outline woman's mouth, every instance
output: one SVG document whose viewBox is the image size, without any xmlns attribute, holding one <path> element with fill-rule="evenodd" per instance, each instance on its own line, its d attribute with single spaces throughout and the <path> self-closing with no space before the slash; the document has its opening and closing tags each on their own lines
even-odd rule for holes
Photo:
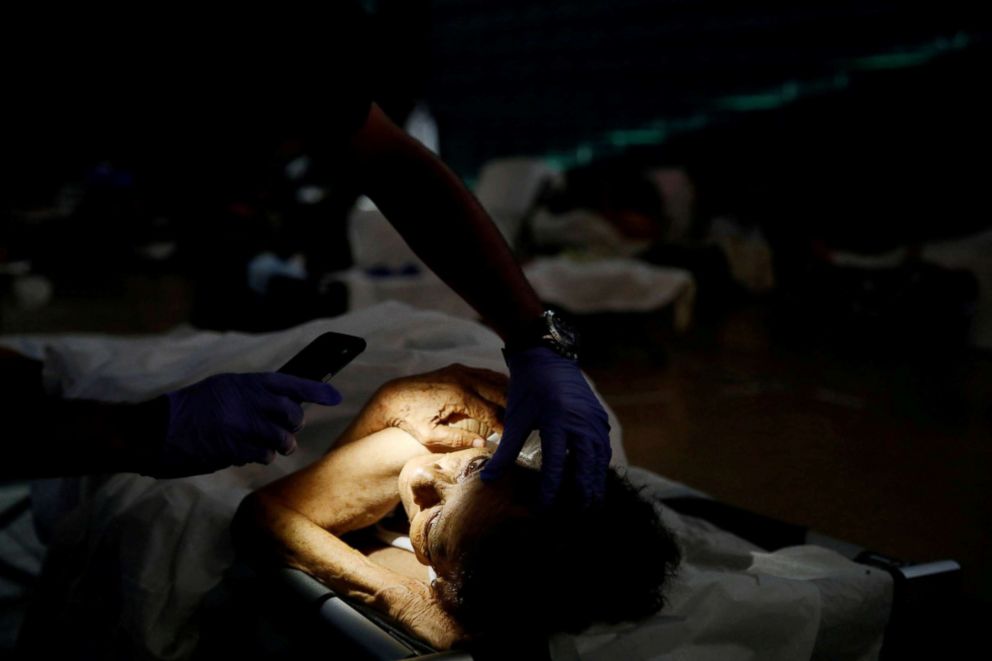
<svg viewBox="0 0 992 661">
<path fill-rule="evenodd" d="M 437 511 L 432 514 L 424 527 L 423 542 L 423 551 L 426 559 L 431 562 L 429 539 L 430 539 L 429 535 L 433 525 L 441 513 L 441 509 L 437 507 Z"/>
</svg>

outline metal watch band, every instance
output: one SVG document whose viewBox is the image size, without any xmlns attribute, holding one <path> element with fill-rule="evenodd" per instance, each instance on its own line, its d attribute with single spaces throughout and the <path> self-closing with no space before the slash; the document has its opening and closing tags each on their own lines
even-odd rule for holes
<svg viewBox="0 0 992 661">
<path fill-rule="evenodd" d="M 564 357 L 574 360 L 578 358 L 578 335 L 574 328 L 563 319 L 561 315 L 551 310 L 546 310 L 541 317 L 533 321 L 526 329 L 507 341 L 506 346 L 507 351 L 514 352 L 536 347 L 543 346 L 550 348 Z"/>
</svg>

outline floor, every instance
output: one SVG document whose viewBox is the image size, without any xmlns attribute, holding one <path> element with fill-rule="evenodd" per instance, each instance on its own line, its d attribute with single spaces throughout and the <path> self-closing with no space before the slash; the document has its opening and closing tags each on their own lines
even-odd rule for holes
<svg viewBox="0 0 992 661">
<path fill-rule="evenodd" d="M 992 530 L 992 355 L 970 353 L 940 360 L 924 356 L 874 359 L 826 353 L 776 341 L 764 307 L 752 304 L 681 336 L 669 338 L 665 354 L 628 354 L 608 365 L 590 369 L 598 387 L 623 424 L 625 445 L 631 462 L 688 484 L 726 502 L 870 548 L 903 560 L 924 561 L 951 558 L 962 564 L 964 594 L 992 604 L 992 563 L 989 554 Z"/>
</svg>

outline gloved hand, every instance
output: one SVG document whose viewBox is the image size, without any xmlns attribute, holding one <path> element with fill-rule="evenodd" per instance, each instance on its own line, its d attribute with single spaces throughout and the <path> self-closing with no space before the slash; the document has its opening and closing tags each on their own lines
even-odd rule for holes
<svg viewBox="0 0 992 661">
<path fill-rule="evenodd" d="M 583 376 L 576 362 L 561 356 L 549 348 L 537 347 L 505 355 L 510 371 L 510 379 L 504 432 L 494 455 L 486 464 L 481 474 L 482 481 L 493 481 L 515 460 L 531 430 L 538 428 L 541 438 L 542 464 L 540 494 L 542 505 L 547 506 L 553 502 L 565 476 L 567 452 L 569 468 L 575 471 L 575 483 L 585 501 L 590 504 L 601 500 L 605 492 L 606 474 L 611 454 L 608 417 Z"/>
<path fill-rule="evenodd" d="M 303 413 L 300 403 L 305 401 L 328 405 L 338 404 L 342 397 L 331 385 L 278 373 L 256 373 L 252 374 L 220 374 L 168 394 L 169 416 L 164 442 L 152 462 L 147 474 L 161 478 L 208 473 L 234 465 L 242 465 L 249 462 L 271 463 L 277 451 L 285 456 L 296 449 L 295 433 L 302 429 Z"/>
</svg>

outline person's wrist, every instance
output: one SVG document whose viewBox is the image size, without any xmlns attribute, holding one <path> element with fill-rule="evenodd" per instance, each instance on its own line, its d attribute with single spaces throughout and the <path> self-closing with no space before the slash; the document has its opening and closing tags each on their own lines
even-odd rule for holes
<svg viewBox="0 0 992 661">
<path fill-rule="evenodd" d="M 400 402 L 403 390 L 401 386 L 390 381 L 381 389 L 378 392 L 371 418 L 378 427 L 377 430 L 389 427 L 396 427 L 401 412 Z"/>
<path fill-rule="evenodd" d="M 543 345 L 538 345 L 524 348 L 519 348 L 515 351 L 504 348 L 502 351 L 506 365 L 510 369 L 511 377 L 515 370 L 528 364 L 532 363 L 536 360 L 567 360 L 551 348 Z"/>
<path fill-rule="evenodd" d="M 356 427 L 360 429 L 362 435 L 368 435 L 390 427 L 392 418 L 390 402 L 393 396 L 391 392 L 391 382 L 387 382 L 376 391 L 360 412 L 356 419 Z"/>
<path fill-rule="evenodd" d="M 505 346 L 503 351 L 505 357 L 519 354 L 535 348 L 542 347 L 549 349 L 561 356 L 573 360 L 577 360 L 579 349 L 579 335 L 573 324 L 564 318 L 562 314 L 549 309 L 540 316 L 518 327 L 513 333 L 506 337 Z"/>
</svg>

